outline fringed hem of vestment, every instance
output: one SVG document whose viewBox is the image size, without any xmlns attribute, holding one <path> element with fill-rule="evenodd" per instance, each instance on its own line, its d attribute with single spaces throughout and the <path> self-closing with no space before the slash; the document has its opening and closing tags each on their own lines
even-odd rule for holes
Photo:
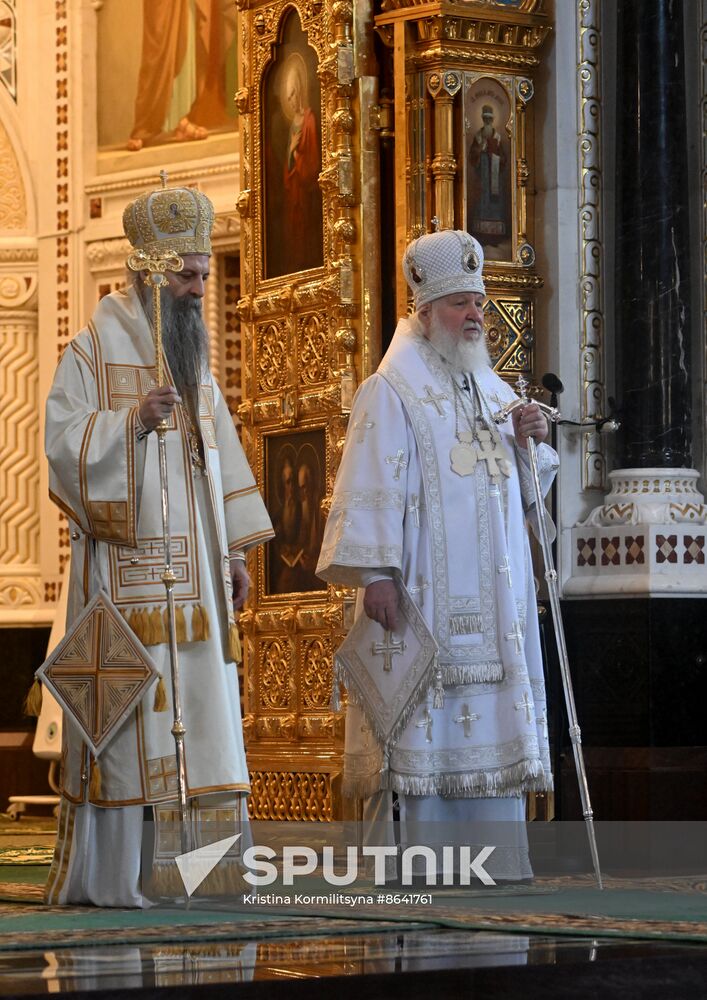
<svg viewBox="0 0 707 1000">
<path fill-rule="evenodd" d="M 434 774 L 422 776 L 401 775 L 396 772 L 388 772 L 386 786 L 401 794 L 425 796 L 437 795 L 443 797 L 484 797 L 495 798 L 515 797 L 531 792 L 552 791 L 552 779 L 548 775 L 540 761 L 525 761 L 493 771 L 462 774 Z"/>
<path fill-rule="evenodd" d="M 384 733 L 371 713 L 364 695 L 358 685 L 356 678 L 348 674 L 338 658 L 334 656 L 334 692 L 339 682 L 347 689 L 348 701 L 354 704 L 361 710 L 375 737 L 382 747 L 394 745 L 402 734 L 415 712 L 426 699 L 428 694 L 428 689 L 421 684 L 396 721 L 393 727 L 389 733 Z"/>
<path fill-rule="evenodd" d="M 540 761 L 524 761 L 517 764 L 489 772 L 476 772 L 464 774 L 434 774 L 422 776 L 402 775 L 394 771 L 378 772 L 374 774 L 350 776 L 344 772 L 342 783 L 342 794 L 347 798 L 366 799 L 380 791 L 388 789 L 401 794 L 417 796 L 436 796 L 454 798 L 477 798 L 481 797 L 496 798 L 517 797 L 530 792 L 548 792 L 553 790 L 552 777 Z"/>
<path fill-rule="evenodd" d="M 381 779 L 382 777 L 380 772 L 375 774 L 363 777 L 353 777 L 349 778 L 344 775 L 342 782 L 342 796 L 349 799 L 368 799 L 380 791 L 385 787 Z"/>
</svg>

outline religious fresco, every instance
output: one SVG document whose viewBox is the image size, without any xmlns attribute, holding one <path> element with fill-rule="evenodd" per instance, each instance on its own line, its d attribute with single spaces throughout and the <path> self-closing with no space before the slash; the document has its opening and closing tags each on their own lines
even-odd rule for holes
<svg viewBox="0 0 707 1000">
<path fill-rule="evenodd" d="M 514 174 L 511 141 L 513 123 L 509 95 L 500 82 L 489 77 L 484 77 L 472 81 L 467 78 L 464 93 L 464 154 L 466 174 L 466 229 L 481 243 L 486 258 L 490 260 L 509 261 L 513 259 L 513 182 Z"/>
<path fill-rule="evenodd" d="M 97 128 L 99 149 L 138 152 L 145 147 L 202 140 L 212 134 L 236 130 L 237 122 L 234 95 L 237 88 L 236 6 L 227 0 L 105 0 L 97 12 L 98 47 L 97 70 Z"/>
<path fill-rule="evenodd" d="M 263 164 L 264 231 L 263 236 L 263 278 L 273 278 L 323 266 L 323 203 L 319 180 L 322 163 L 321 148 L 321 89 L 318 77 L 316 53 L 308 44 L 296 12 L 292 11 L 284 19 L 280 43 L 275 48 L 275 59 L 264 76 L 261 110 L 264 157 Z"/>
<path fill-rule="evenodd" d="M 328 586 L 315 575 L 324 528 L 324 519 L 321 508 L 326 486 L 326 463 L 325 434 L 323 428 L 308 431 L 267 436 L 265 443 L 265 502 L 273 523 L 275 538 L 266 545 L 264 592 L 268 595 L 325 591 Z"/>
</svg>

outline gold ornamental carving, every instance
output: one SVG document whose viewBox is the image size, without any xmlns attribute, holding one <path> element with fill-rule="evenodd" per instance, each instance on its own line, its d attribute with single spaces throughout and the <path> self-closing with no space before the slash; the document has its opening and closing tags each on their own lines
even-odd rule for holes
<svg viewBox="0 0 707 1000">
<path fill-rule="evenodd" d="M 370 332 L 380 308 L 380 250 L 377 231 L 377 153 L 365 138 L 375 92 L 357 80 L 369 73 L 373 54 L 372 3 L 347 0 L 239 0 L 241 88 L 236 96 L 241 132 L 241 297 L 238 308 L 243 340 L 243 395 L 238 410 L 250 459 L 277 530 L 274 542 L 254 556 L 249 565 L 254 582 L 250 609 L 242 620 L 245 642 L 246 742 L 253 773 L 252 813 L 255 818 L 332 819 L 343 745 L 342 721 L 329 707 L 334 651 L 343 634 L 342 600 L 313 575 L 350 401 L 357 386 L 377 362 Z M 360 304 L 363 288 L 367 295 L 365 313 Z"/>
</svg>

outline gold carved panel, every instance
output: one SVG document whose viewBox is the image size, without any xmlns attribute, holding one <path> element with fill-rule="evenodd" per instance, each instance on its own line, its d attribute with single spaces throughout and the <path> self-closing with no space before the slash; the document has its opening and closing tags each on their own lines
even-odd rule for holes
<svg viewBox="0 0 707 1000">
<path fill-rule="evenodd" d="M 338 808 L 335 796 L 343 744 L 343 717 L 330 708 L 334 652 L 344 633 L 342 601 L 351 596 L 333 592 L 314 572 L 353 391 L 377 360 L 371 341 L 379 334 L 380 258 L 377 218 L 377 158 L 361 141 L 375 89 L 361 79 L 372 55 L 372 5 L 345 0 L 253 2 L 240 1 L 242 87 L 236 98 L 241 117 L 241 296 L 238 306 L 242 337 L 242 400 L 239 410 L 244 444 L 275 527 L 276 538 L 252 557 L 253 599 L 241 619 L 244 631 L 244 728 L 252 778 L 251 811 L 255 818 L 329 820 Z M 370 167 L 371 183 L 362 183 L 363 165 Z"/>
<path fill-rule="evenodd" d="M 276 537 L 250 559 L 254 595 L 244 616 L 244 728 L 253 781 L 251 812 L 258 818 L 328 819 L 341 814 L 337 794 L 343 744 L 343 716 L 330 708 L 333 656 L 352 618 L 353 594 L 319 582 L 314 571 L 354 389 L 378 365 L 382 336 L 382 283 L 394 288 L 396 302 L 385 300 L 388 313 L 405 314 L 409 298 L 398 264 L 408 240 L 432 228 L 433 216 L 442 228 L 472 228 L 485 248 L 489 344 L 496 369 L 509 380 L 533 371 L 534 293 L 543 281 L 535 266 L 532 193 L 534 79 L 549 26 L 540 0 L 450 4 L 395 0 L 376 5 L 364 0 L 237 0 L 241 12 L 240 61 L 242 86 L 236 98 L 241 118 L 241 295 L 237 309 L 241 325 L 242 438 L 274 523 Z M 394 226 L 381 223 L 381 165 L 392 174 Z M 375 30 L 385 44 L 373 44 Z"/>
<path fill-rule="evenodd" d="M 419 5 L 415 0 L 385 0 L 374 24 L 386 45 L 394 86 L 396 226 L 396 259 L 400 260 L 408 242 L 435 227 L 465 229 L 477 238 L 485 253 L 484 276 L 487 289 L 486 320 L 491 357 L 500 376 L 513 380 L 520 374 L 533 375 L 534 295 L 543 282 L 535 267 L 532 185 L 534 162 L 533 123 L 534 73 L 540 62 L 540 51 L 550 29 L 541 1 L 521 0 L 499 3 Z M 409 293 L 401 273 L 396 273 L 397 314 L 406 312 Z"/>
</svg>

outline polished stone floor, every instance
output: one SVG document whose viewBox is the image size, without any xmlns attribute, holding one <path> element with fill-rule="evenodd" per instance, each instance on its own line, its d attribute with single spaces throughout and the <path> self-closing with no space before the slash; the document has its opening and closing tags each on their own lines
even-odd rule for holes
<svg viewBox="0 0 707 1000">
<path fill-rule="evenodd" d="M 600 999 L 652 997 L 707 997 L 707 945 L 685 943 L 571 936 L 550 936 L 437 929 L 341 936 L 180 945 L 109 946 L 60 948 L 53 951 L 7 951 L 0 955 L 0 997 L 20 997 L 47 994 L 112 997 L 284 997 L 299 996 L 362 1000 L 374 997 L 443 998 L 563 997 Z"/>
</svg>

